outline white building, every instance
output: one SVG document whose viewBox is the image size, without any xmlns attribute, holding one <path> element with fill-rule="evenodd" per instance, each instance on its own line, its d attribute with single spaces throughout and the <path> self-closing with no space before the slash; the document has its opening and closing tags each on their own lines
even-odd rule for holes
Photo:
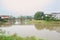
<svg viewBox="0 0 60 40">
<path fill-rule="evenodd" d="M 52 15 L 51 13 L 52 17 L 57 18 L 55 19 L 60 19 L 60 13 L 52 13 Z"/>
</svg>

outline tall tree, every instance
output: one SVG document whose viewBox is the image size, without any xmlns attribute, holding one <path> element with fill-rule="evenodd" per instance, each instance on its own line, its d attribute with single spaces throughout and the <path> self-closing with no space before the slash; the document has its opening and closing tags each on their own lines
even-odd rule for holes
<svg viewBox="0 0 60 40">
<path fill-rule="evenodd" d="M 36 20 L 40 20 L 44 19 L 45 15 L 44 16 L 44 12 L 41 12 L 39 11 L 35 13 L 34 18 Z"/>
</svg>

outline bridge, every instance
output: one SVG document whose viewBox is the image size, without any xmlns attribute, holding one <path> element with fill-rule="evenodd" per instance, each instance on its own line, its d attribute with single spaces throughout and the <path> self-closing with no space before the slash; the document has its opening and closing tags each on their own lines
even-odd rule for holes
<svg viewBox="0 0 60 40">
<path fill-rule="evenodd" d="M 25 24 L 25 20 L 23 20 L 16 18 L 15 21 L 14 25 L 16 25 Z"/>
</svg>

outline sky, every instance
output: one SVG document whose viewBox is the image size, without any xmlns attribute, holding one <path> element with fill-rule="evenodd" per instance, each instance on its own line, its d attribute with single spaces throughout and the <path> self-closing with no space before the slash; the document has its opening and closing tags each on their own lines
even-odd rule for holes
<svg viewBox="0 0 60 40">
<path fill-rule="evenodd" d="M 19 16 L 30 16 L 34 15 L 37 11 L 43 11 L 45 13 L 58 12 L 60 12 L 60 0 L 0 0 L 0 15 L 6 15 Z"/>
</svg>

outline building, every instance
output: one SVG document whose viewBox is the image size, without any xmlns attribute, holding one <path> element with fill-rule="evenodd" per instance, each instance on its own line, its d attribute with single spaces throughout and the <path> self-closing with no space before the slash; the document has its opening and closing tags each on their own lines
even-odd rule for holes
<svg viewBox="0 0 60 40">
<path fill-rule="evenodd" d="M 51 13 L 52 17 L 57 18 L 55 19 L 60 19 L 60 13 L 52 13 L 52 15 Z"/>
<path fill-rule="evenodd" d="M 11 17 L 7 15 L 0 15 L 0 18 L 3 19 L 9 19 Z"/>
<path fill-rule="evenodd" d="M 60 19 L 60 13 L 52 13 L 50 14 L 45 14 L 45 16 L 50 16 L 57 19 Z"/>
</svg>

